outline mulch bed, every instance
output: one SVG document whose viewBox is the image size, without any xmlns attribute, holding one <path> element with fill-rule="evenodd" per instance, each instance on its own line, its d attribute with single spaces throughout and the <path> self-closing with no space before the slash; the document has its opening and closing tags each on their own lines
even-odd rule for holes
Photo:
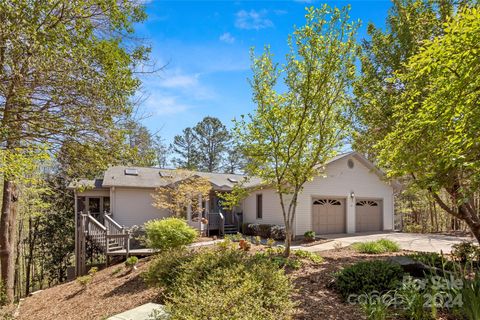
<svg viewBox="0 0 480 320">
<path fill-rule="evenodd" d="M 113 266 L 98 272 L 85 290 L 75 281 L 53 287 L 28 297 L 21 302 L 17 319 L 24 320 L 43 320 L 60 319 L 64 320 L 85 319 L 104 319 L 115 314 L 123 312 L 149 302 L 158 302 L 158 289 L 147 287 L 140 275 L 146 268 L 148 259 L 142 259 L 138 265 L 138 269 L 128 273 L 123 269 L 123 264 Z M 122 268 L 121 272 L 112 275 L 118 268 Z"/>
<path fill-rule="evenodd" d="M 343 302 L 342 298 L 333 288 L 334 274 L 346 266 L 359 261 L 385 259 L 392 256 L 405 254 L 403 252 L 384 254 L 386 255 L 371 255 L 358 253 L 348 247 L 340 250 L 332 250 L 320 252 L 325 261 L 319 265 L 310 264 L 298 270 L 293 271 L 291 275 L 297 291 L 294 295 L 293 299 L 298 303 L 295 318 L 305 320 L 322 319 L 355 320 L 364 319 L 363 313 L 357 305 L 351 305 Z"/>
<path fill-rule="evenodd" d="M 309 241 L 301 240 L 303 241 L 298 244 L 299 245 L 304 247 L 308 247 L 321 244 L 326 243 L 333 241 L 332 239 L 317 239 L 313 241 Z"/>
<path fill-rule="evenodd" d="M 50 288 L 23 300 L 19 309 L 19 316 L 15 319 L 26 320 L 36 320 L 59 319 L 65 320 L 96 319 L 105 319 L 109 316 L 128 310 L 148 302 L 162 303 L 158 296 L 158 289 L 146 287 L 140 275 L 148 266 L 149 258 L 140 260 L 138 269 L 130 273 L 121 272 L 114 275 L 112 273 L 119 268 L 123 268 L 122 264 L 99 271 L 95 276 L 93 281 L 85 290 L 75 281 Z M 350 248 L 319 252 L 324 258 L 323 264 L 306 263 L 301 269 L 287 271 L 293 282 L 296 289 L 292 299 L 297 303 L 294 319 L 300 320 L 321 320 L 325 319 L 352 320 L 366 319 L 358 306 L 346 304 L 332 286 L 335 273 L 346 266 L 359 261 L 382 259 L 387 259 L 392 256 L 408 254 L 405 251 L 378 255 L 369 255 L 356 252 Z M 260 250 L 263 246 L 252 246 L 252 252 Z M 446 316 L 438 319 L 447 319 Z"/>
</svg>

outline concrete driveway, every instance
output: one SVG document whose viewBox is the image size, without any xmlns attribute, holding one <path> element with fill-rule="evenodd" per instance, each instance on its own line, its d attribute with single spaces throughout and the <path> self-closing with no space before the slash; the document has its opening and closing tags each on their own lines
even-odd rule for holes
<svg viewBox="0 0 480 320">
<path fill-rule="evenodd" d="M 474 238 L 466 237 L 459 237 L 435 234 L 420 234 L 412 233 L 390 232 L 380 232 L 377 233 L 338 234 L 320 236 L 324 238 L 331 239 L 333 241 L 309 247 L 303 247 L 302 249 L 315 252 L 318 251 L 323 251 L 348 246 L 356 242 L 372 241 L 384 238 L 395 241 L 399 244 L 401 248 L 405 250 L 427 252 L 435 252 L 440 253 L 441 251 L 445 253 L 451 253 L 452 245 L 466 240 L 470 241 Z"/>
</svg>

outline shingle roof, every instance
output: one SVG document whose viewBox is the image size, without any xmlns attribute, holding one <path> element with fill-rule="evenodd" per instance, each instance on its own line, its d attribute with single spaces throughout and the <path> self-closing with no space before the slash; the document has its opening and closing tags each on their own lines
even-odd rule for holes
<svg viewBox="0 0 480 320">
<path fill-rule="evenodd" d="M 113 166 L 107 169 L 104 175 L 104 179 L 87 180 L 83 179 L 72 182 L 68 188 L 76 188 L 80 186 L 92 188 L 124 187 L 141 188 L 155 188 L 167 185 L 173 182 L 182 180 L 185 177 L 177 174 L 177 170 L 146 167 Z M 236 183 L 244 182 L 242 186 L 248 188 L 262 185 L 262 179 L 255 177 L 247 179 L 247 175 L 236 174 L 212 173 L 193 171 L 192 174 L 206 178 L 213 184 L 214 189 L 219 190 L 231 190 Z M 375 165 L 368 160 L 362 155 L 355 151 L 351 151 L 336 155 L 325 164 L 329 164 L 348 156 L 353 156 L 359 160 L 376 174 L 383 179 L 385 176 L 382 171 L 375 167 Z M 137 171 L 137 175 L 129 175 L 124 173 L 126 169 Z M 399 187 L 397 181 L 391 181 L 394 186 Z"/>
<path fill-rule="evenodd" d="M 135 167 L 115 166 L 108 168 L 104 175 L 103 187 L 125 187 L 154 188 L 167 185 L 173 182 L 181 180 L 185 177 L 176 174 L 178 171 L 169 169 L 165 169 L 142 167 Z M 230 190 L 236 183 L 244 181 L 247 177 L 244 175 L 234 174 L 212 173 L 201 172 L 193 171 L 192 174 L 206 178 L 214 185 L 214 189 Z M 261 180 L 257 178 L 248 180 L 244 185 L 247 186 L 260 184 Z M 125 169 L 133 169 L 137 171 L 137 175 L 125 175 Z"/>
<path fill-rule="evenodd" d="M 103 179 L 95 179 L 91 180 L 85 179 L 81 179 L 77 180 L 71 181 L 67 188 L 68 189 L 76 189 L 80 188 L 93 189 L 100 189 L 104 188 L 103 183 Z"/>
</svg>

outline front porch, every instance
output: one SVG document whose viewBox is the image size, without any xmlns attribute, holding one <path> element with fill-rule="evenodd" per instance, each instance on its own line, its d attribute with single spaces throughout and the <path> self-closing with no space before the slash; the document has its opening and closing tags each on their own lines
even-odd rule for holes
<svg viewBox="0 0 480 320">
<path fill-rule="evenodd" d="M 104 257 L 102 260 L 108 265 L 112 257 L 119 256 L 147 256 L 154 253 L 154 249 L 132 246 L 133 236 L 131 232 L 131 226 L 123 226 L 115 220 L 115 213 L 110 211 L 110 197 L 103 191 L 90 191 L 75 196 L 76 226 L 76 240 L 75 245 L 76 267 L 75 271 L 77 276 L 85 274 L 88 270 L 86 266 L 89 258 L 88 250 L 94 247 L 94 251 Z M 186 218 L 187 224 L 198 230 L 200 236 L 208 236 L 217 235 L 221 237 L 227 234 L 234 234 L 241 231 L 242 221 L 242 214 L 234 211 L 224 210 L 221 206 L 221 201 L 213 191 L 210 196 L 205 200 L 200 197 L 196 212 L 193 212 L 191 206 L 186 208 Z"/>
</svg>

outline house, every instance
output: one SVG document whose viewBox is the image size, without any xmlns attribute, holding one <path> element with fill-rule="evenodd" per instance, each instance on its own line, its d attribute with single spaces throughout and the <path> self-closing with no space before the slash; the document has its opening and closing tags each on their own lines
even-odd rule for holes
<svg viewBox="0 0 480 320">
<path fill-rule="evenodd" d="M 336 156 L 326 164 L 325 176 L 316 177 L 311 181 L 306 183 L 299 197 L 294 224 L 294 234 L 301 237 L 307 231 L 313 230 L 318 234 L 347 233 L 392 230 L 394 223 L 394 191 L 399 185 L 386 181 L 383 173 L 358 152 L 353 151 Z M 75 205 L 77 233 L 77 242 L 81 242 L 81 234 L 90 234 L 102 240 L 102 247 L 108 252 L 113 253 L 125 250 L 126 236 L 125 228 L 137 225 L 142 225 L 149 220 L 170 216 L 170 212 L 152 206 L 152 196 L 156 188 L 172 183 L 176 171 L 167 169 L 114 166 L 105 171 L 103 179 L 74 181 L 68 186 L 75 191 Z M 187 208 L 187 219 L 189 224 L 204 232 L 236 232 L 242 223 L 276 224 L 284 225 L 278 194 L 264 185 L 259 178 L 251 178 L 243 185 L 251 191 L 249 195 L 238 207 L 231 211 L 223 209 L 217 192 L 230 192 L 234 186 L 246 179 L 244 175 L 195 172 L 194 174 L 208 179 L 212 185 L 212 192 L 207 199 L 199 199 L 199 203 L 203 209 L 203 217 L 207 218 L 208 224 L 204 225 L 199 216 L 192 214 L 191 209 Z M 77 251 L 81 252 L 81 244 L 77 243 Z"/>
</svg>

